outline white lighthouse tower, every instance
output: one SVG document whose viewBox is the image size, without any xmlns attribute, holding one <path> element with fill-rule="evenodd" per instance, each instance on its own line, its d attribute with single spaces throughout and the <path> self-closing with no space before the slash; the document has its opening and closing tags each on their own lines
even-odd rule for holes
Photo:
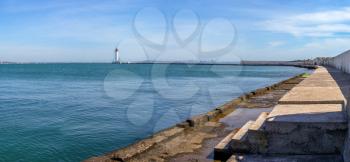
<svg viewBox="0 0 350 162">
<path fill-rule="evenodd" d="M 119 52 L 119 50 L 117 47 L 115 50 L 115 58 L 114 63 L 117 64 L 121 64 Z"/>
</svg>

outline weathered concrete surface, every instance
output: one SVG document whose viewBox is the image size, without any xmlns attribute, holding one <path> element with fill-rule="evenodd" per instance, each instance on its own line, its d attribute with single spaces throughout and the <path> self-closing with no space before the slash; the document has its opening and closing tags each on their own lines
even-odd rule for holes
<svg viewBox="0 0 350 162">
<path fill-rule="evenodd" d="M 261 126 L 261 121 L 264 121 L 263 127 L 259 127 L 255 128 L 255 124 L 251 122 L 246 124 L 250 126 L 246 134 L 239 136 L 245 138 L 233 139 L 231 142 L 229 148 L 225 151 L 232 154 L 235 153 L 284 154 L 303 154 L 307 155 L 314 154 L 340 154 L 343 148 L 347 127 L 347 120 L 345 114 L 342 110 L 342 105 L 338 104 L 320 104 L 298 105 L 277 105 L 265 120 L 261 116 L 255 121 Z"/>
<path fill-rule="evenodd" d="M 243 124 L 243 128 L 242 126 L 237 133 L 232 137 L 232 140 L 238 141 L 242 139 L 243 139 L 246 134 L 246 133 L 251 126 L 253 125 L 254 121 L 248 121 L 244 126 Z"/>
<path fill-rule="evenodd" d="M 326 79 L 341 80 L 350 78 L 350 76 L 344 75 L 345 73 L 338 69 L 330 67 L 324 67 L 320 66 L 320 67 L 316 69 L 310 77 L 307 78 L 310 79 L 321 79 L 319 78 Z"/>
<path fill-rule="evenodd" d="M 344 92 L 350 86 L 350 82 L 348 82 L 347 78 L 350 78 L 342 73 L 336 69 L 328 69 L 323 67 L 319 67 L 321 68 L 316 69 L 312 75 L 305 79 L 298 85 L 289 92 L 283 97 L 280 99 L 279 104 L 344 104 L 345 106 L 346 100 Z"/>
<path fill-rule="evenodd" d="M 346 104 L 346 99 L 344 96 L 344 89 L 350 86 L 350 83 L 346 79 L 345 75 L 338 70 L 335 69 L 329 70 L 323 67 L 319 67 L 321 68 L 316 69 L 313 74 L 309 77 L 305 79 L 298 85 L 285 95 L 279 102 L 279 104 Z"/>
<path fill-rule="evenodd" d="M 314 74 L 307 79 L 312 80 L 318 80 L 320 81 L 327 80 L 325 81 L 330 80 L 336 80 L 340 81 L 344 80 L 348 80 L 350 79 L 349 76 L 347 76 L 340 72 L 329 72 L 333 74 L 332 75 L 328 74 L 322 74 L 318 73 Z M 323 80 L 320 80 L 321 79 Z"/>
<path fill-rule="evenodd" d="M 267 133 L 268 143 L 268 153 L 287 154 L 340 154 L 343 148 L 347 129 L 347 119 L 345 114 L 342 110 L 342 105 L 338 104 L 310 104 L 306 105 L 277 105 L 270 114 L 264 126 Z"/>
<path fill-rule="evenodd" d="M 308 79 L 309 80 L 304 80 L 304 81 L 297 85 L 297 87 L 339 87 L 339 86 L 337 82 L 333 80 L 326 80 L 320 81 Z M 344 84 L 346 83 L 345 81 Z"/>
<path fill-rule="evenodd" d="M 261 155 L 234 155 L 226 162 L 343 162 L 343 160 L 341 156 L 339 155 L 316 155 L 318 156 L 312 155 L 274 155 L 270 156 L 266 155 L 265 156 Z"/>
<path fill-rule="evenodd" d="M 245 124 L 249 120 L 256 120 L 261 112 L 270 112 L 275 105 L 277 104 L 278 100 L 292 88 L 305 78 L 298 77 L 288 81 L 288 82 L 279 83 L 272 87 L 265 88 L 270 91 L 265 91 L 256 96 L 253 96 L 237 105 L 237 109 L 220 120 L 219 122 L 227 126 L 226 129 L 231 130 L 226 133 L 219 133 L 224 130 L 217 130 L 218 137 L 212 138 L 205 141 L 204 145 L 199 149 L 191 153 L 180 154 L 173 157 L 167 159 L 168 161 L 175 162 L 192 162 L 196 161 L 205 162 L 213 162 L 213 151 L 214 146 L 224 139 L 232 130 L 236 130 Z M 220 159 L 226 156 L 222 155 L 221 157 L 219 153 L 219 157 L 215 157 Z"/>
<path fill-rule="evenodd" d="M 348 94 L 344 93 L 345 90 L 350 88 L 350 81 L 348 80 L 340 80 L 342 81 L 336 80 L 338 81 L 332 80 L 321 80 L 323 81 L 312 80 L 308 79 L 300 83 L 297 87 L 339 87 L 343 93 L 344 96 L 348 96 Z"/>
<path fill-rule="evenodd" d="M 295 124 L 285 124 L 280 126 L 285 126 L 284 133 L 278 132 L 270 132 L 267 134 L 268 148 L 266 152 L 272 154 L 292 154 L 299 155 L 303 154 L 307 155 L 312 154 L 316 155 L 325 154 L 341 154 L 344 147 L 344 142 L 346 134 L 346 129 L 325 129 L 319 125 L 308 126 L 306 125 L 301 125 L 294 128 Z M 336 128 L 336 124 L 328 126 L 331 128 Z M 290 131 L 286 131 L 288 127 Z"/>
<path fill-rule="evenodd" d="M 269 115 L 268 114 L 267 120 L 267 124 L 276 123 L 302 123 L 307 124 L 318 123 L 325 124 L 325 125 L 329 123 L 346 123 L 347 121 L 346 116 L 342 109 L 342 105 L 338 104 L 309 104 L 305 105 L 301 104 L 296 104 L 298 105 L 277 105 Z"/>
<path fill-rule="evenodd" d="M 264 112 L 262 112 L 256 120 L 251 126 L 248 131 L 259 131 L 257 130 L 261 129 L 262 126 L 267 118 L 269 114 L 270 113 Z"/>
<path fill-rule="evenodd" d="M 248 131 L 240 140 L 232 140 L 236 143 L 230 143 L 230 149 L 226 152 L 244 153 L 268 155 L 307 155 L 310 159 L 303 159 L 305 161 L 316 160 L 319 155 L 330 154 L 334 154 L 340 156 L 343 151 L 348 127 L 347 118 L 345 111 L 346 101 L 346 94 L 349 83 L 346 76 L 338 70 L 334 69 L 331 70 L 321 67 L 295 87 L 279 100 L 279 105 L 275 106 L 272 112 L 269 114 L 262 127 L 252 132 Z M 266 161 L 293 161 L 292 159 L 281 159 L 275 157 Z M 259 157 L 251 161 L 265 161 L 265 156 L 256 156 Z M 293 159 L 297 161 L 304 161 L 299 158 L 299 160 Z"/>
<path fill-rule="evenodd" d="M 263 130 L 263 125 L 267 119 L 269 113 L 265 112 L 264 112 L 260 114 L 260 115 L 256 120 L 254 124 L 248 129 L 247 135 L 245 140 L 248 142 L 249 150 L 250 148 L 249 152 L 254 153 L 265 153 L 267 150 L 267 144 L 268 146 L 266 134 Z"/>
<path fill-rule="evenodd" d="M 270 114 L 266 123 L 265 128 L 268 133 L 269 146 L 268 151 L 270 153 L 284 153 L 305 154 L 316 153 L 314 154 L 335 153 L 341 153 L 344 147 L 344 143 L 347 127 L 347 117 L 344 111 L 347 102 L 346 98 L 348 90 L 350 84 L 349 77 L 337 69 L 320 67 L 309 77 L 305 79 L 298 85 L 285 95 L 279 102 L 280 105 L 276 106 Z"/>
<path fill-rule="evenodd" d="M 233 113 L 226 117 L 221 120 L 221 122 L 225 123 L 231 127 L 234 128 L 238 128 L 233 126 L 239 124 L 239 125 L 243 125 L 240 129 L 236 129 L 228 135 L 222 140 L 220 142 L 215 148 L 214 150 L 215 156 L 221 159 L 226 159 L 230 157 L 233 153 L 233 150 L 239 150 L 244 152 L 245 150 L 250 149 L 250 146 L 245 145 L 245 143 L 241 143 L 241 142 L 248 131 L 253 131 L 253 132 L 257 131 L 263 122 L 263 120 L 267 118 L 267 113 L 265 112 L 269 112 L 273 109 L 271 108 L 264 108 L 246 109 L 240 108 Z M 246 120 L 248 119 L 253 120 L 258 119 L 254 122 Z M 242 122 L 242 121 L 246 121 L 247 122 Z M 236 148 L 232 148 L 232 146 L 234 147 Z"/>
<path fill-rule="evenodd" d="M 245 140 L 244 139 L 246 136 L 249 128 L 253 125 L 254 121 L 248 121 L 244 126 L 240 128 L 238 132 L 234 135 L 228 145 L 228 149 L 227 152 L 229 153 L 233 153 L 232 150 L 235 150 L 237 152 L 244 152 L 248 150 L 249 150 L 249 143 Z"/>
<path fill-rule="evenodd" d="M 228 157 L 232 155 L 232 154 L 237 153 L 260 153 L 261 150 L 266 150 L 266 145 L 267 145 L 265 133 L 261 130 L 263 124 L 266 119 L 268 113 L 263 111 L 255 121 L 249 121 L 242 127 L 239 130 L 233 137 L 232 135 L 232 138 L 228 143 L 226 138 L 219 143 L 219 145 L 225 145 L 224 147 L 220 147 L 221 149 L 217 151 L 218 150 L 213 150 L 216 152 L 214 152 L 217 157 L 221 155 L 220 159 L 230 158 Z M 224 156 L 226 157 L 221 157 Z"/>
<path fill-rule="evenodd" d="M 261 96 L 252 97 L 248 100 L 244 101 L 239 104 L 238 103 L 238 107 L 243 108 L 270 108 L 277 104 L 280 98 L 284 95 L 292 88 L 297 84 L 281 84 L 281 85 L 275 88 L 274 89 L 274 90 Z"/>
<path fill-rule="evenodd" d="M 350 75 L 347 75 L 340 70 L 336 69 L 337 68 L 327 67 L 319 67 L 319 68 L 315 70 L 313 74 L 309 77 L 306 79 L 309 80 L 328 81 L 330 80 L 337 81 L 346 81 L 350 80 Z"/>
<path fill-rule="evenodd" d="M 338 87 L 313 87 L 309 86 L 311 87 L 296 87 L 294 88 L 283 97 L 282 98 L 278 103 L 281 104 L 343 104 L 346 102 L 345 98 L 342 93 L 341 89 Z"/>
<path fill-rule="evenodd" d="M 239 108 L 230 114 L 226 116 L 219 120 L 220 123 L 222 123 L 227 126 L 228 129 L 233 129 L 238 127 L 236 126 L 240 126 L 238 128 L 242 127 L 244 124 L 250 120 L 254 120 L 258 118 L 262 112 L 271 112 L 272 110 L 272 108 L 257 107 L 254 108 L 248 108 L 250 109 L 244 108 Z"/>
<path fill-rule="evenodd" d="M 349 74 L 350 72 L 350 50 L 349 50 L 335 57 L 327 58 L 325 58 L 321 61 L 323 62 L 318 62 L 319 64 L 322 63 L 322 65 L 330 66 L 335 67 L 333 68 L 327 68 L 328 72 L 331 69 L 333 72 L 335 68 L 341 71 L 348 73 Z M 344 161 L 349 162 L 350 162 L 350 130 L 348 130 L 348 133 L 346 142 L 346 146 L 343 153 Z M 342 75 L 340 76 L 335 76 L 337 75 L 333 73 L 334 78 L 338 81 L 345 80 L 349 82 L 350 82 L 350 75 L 340 74 Z M 349 99 L 350 93 L 349 86 L 343 86 L 342 90 L 343 90 L 344 95 L 348 97 Z M 349 109 L 350 107 L 349 106 L 346 108 L 348 112 L 348 117 L 350 117 L 350 113 Z M 349 122 L 349 126 L 350 128 L 350 124 Z"/>
<path fill-rule="evenodd" d="M 237 130 L 234 130 L 222 140 L 221 140 L 219 144 L 218 144 L 214 147 L 214 151 L 216 156 L 225 157 L 227 157 L 231 155 L 225 150 L 229 149 L 227 148 L 229 143 L 231 142 L 232 138 L 237 132 L 239 130 L 235 129 Z"/>
</svg>

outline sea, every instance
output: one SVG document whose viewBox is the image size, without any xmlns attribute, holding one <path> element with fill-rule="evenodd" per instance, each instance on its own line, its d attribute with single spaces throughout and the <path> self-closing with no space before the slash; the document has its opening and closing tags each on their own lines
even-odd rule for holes
<svg viewBox="0 0 350 162">
<path fill-rule="evenodd" d="M 100 155 L 124 147 L 149 136 L 161 130 L 172 126 L 193 116 L 207 112 L 247 92 L 270 85 L 302 73 L 310 73 L 309 69 L 285 66 L 250 66 L 228 65 L 197 65 L 175 64 L 114 64 L 100 63 L 70 64 L 6 64 L 0 65 L 0 162 L 7 162 L 66 162 L 81 161 L 90 157 Z"/>
</svg>

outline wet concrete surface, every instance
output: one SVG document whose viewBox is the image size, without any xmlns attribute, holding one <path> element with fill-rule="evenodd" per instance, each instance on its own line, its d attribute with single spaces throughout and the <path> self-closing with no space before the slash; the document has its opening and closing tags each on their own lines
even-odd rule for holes
<svg viewBox="0 0 350 162">
<path fill-rule="evenodd" d="M 290 90 L 303 80 L 304 78 L 299 77 L 280 85 L 274 89 L 263 94 L 252 97 L 238 105 L 236 110 L 219 120 L 218 123 L 223 125 L 215 130 L 216 137 L 204 140 L 201 147 L 197 149 L 190 153 L 183 153 L 166 159 L 166 161 L 177 162 L 208 162 L 219 161 L 214 159 L 214 147 L 224 138 L 233 131 L 237 131 L 241 127 L 249 120 L 254 120 L 263 112 L 272 112 L 273 107 L 277 105 L 279 100 Z"/>
<path fill-rule="evenodd" d="M 201 148 L 192 153 L 179 155 L 175 157 L 169 159 L 169 161 L 174 162 L 211 162 L 215 161 L 213 152 L 214 150 L 214 146 L 220 142 L 224 137 L 232 131 L 236 130 L 243 126 L 244 124 L 250 120 L 256 120 L 257 117 L 263 112 L 269 112 L 273 109 L 271 108 L 255 108 L 249 109 L 243 108 L 239 108 L 232 113 L 225 117 L 218 122 L 222 123 L 224 127 L 217 129 L 216 132 L 217 136 L 213 138 L 206 140 L 203 144 Z"/>
</svg>

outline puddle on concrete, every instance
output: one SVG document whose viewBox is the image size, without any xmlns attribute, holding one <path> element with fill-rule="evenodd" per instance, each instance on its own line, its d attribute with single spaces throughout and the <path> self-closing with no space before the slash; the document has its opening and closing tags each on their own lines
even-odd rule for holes
<svg viewBox="0 0 350 162">
<path fill-rule="evenodd" d="M 238 108 L 233 112 L 220 120 L 220 122 L 227 126 L 226 128 L 231 130 L 242 127 L 244 124 L 250 120 L 251 120 L 255 121 L 258 116 L 263 112 L 271 112 L 272 110 L 272 108 L 255 108 L 251 109 L 243 108 Z"/>
<path fill-rule="evenodd" d="M 251 109 L 243 108 L 238 108 L 233 112 L 220 120 L 220 122 L 227 126 L 224 127 L 220 127 L 224 129 L 217 129 L 216 131 L 217 137 L 206 140 L 203 144 L 201 148 L 192 153 L 187 153 L 178 155 L 169 159 L 168 160 L 172 162 L 179 162 L 177 161 L 186 162 L 213 162 L 214 160 L 213 148 L 228 134 L 233 130 L 242 127 L 247 121 L 252 120 L 256 120 L 260 114 L 260 113 L 265 112 L 271 112 L 273 108 L 255 108 Z"/>
</svg>

